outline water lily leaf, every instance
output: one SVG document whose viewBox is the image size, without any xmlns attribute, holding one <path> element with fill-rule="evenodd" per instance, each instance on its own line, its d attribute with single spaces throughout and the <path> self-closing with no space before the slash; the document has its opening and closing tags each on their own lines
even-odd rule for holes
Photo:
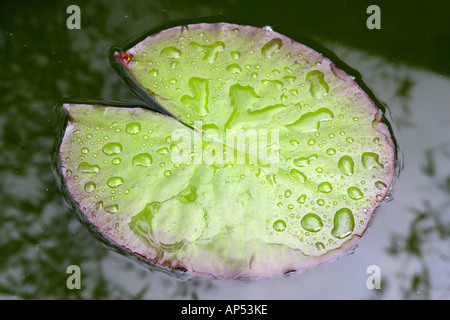
<svg viewBox="0 0 450 320">
<path fill-rule="evenodd" d="M 116 52 L 116 57 L 135 82 L 150 94 L 171 116 L 145 109 L 91 105 L 65 104 L 69 119 L 60 149 L 62 171 L 68 191 L 85 216 L 104 236 L 125 249 L 159 266 L 220 278 L 256 278 L 277 276 L 287 272 L 306 269 L 337 258 L 350 250 L 359 240 L 367 228 L 375 208 L 385 199 L 395 176 L 395 148 L 388 128 L 379 109 L 351 77 L 319 53 L 269 29 L 220 23 L 191 25 L 169 29 L 150 36 L 125 52 Z"/>
</svg>

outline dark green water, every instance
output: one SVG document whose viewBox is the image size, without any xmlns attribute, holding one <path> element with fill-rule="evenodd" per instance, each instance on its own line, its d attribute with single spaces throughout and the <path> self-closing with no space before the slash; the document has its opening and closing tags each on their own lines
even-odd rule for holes
<svg viewBox="0 0 450 320">
<path fill-rule="evenodd" d="M 447 20 L 449 1 L 376 1 L 381 10 L 381 30 L 369 30 L 366 26 L 368 1 L 330 1 L 281 2 L 205 1 L 26 1 L 4 2 L 0 7 L 0 44 L 2 57 L 0 95 L 0 298 L 5 299 L 282 299 L 450 299 L 450 100 L 448 94 L 450 87 L 450 31 Z M 380 205 L 370 227 L 355 252 L 336 261 L 288 278 L 250 282 L 218 281 L 201 278 L 182 280 L 158 271 L 151 270 L 142 264 L 110 249 L 91 234 L 66 202 L 55 175 L 53 157 L 61 120 L 57 107 L 64 98 L 117 101 L 141 104 L 111 66 L 107 54 L 110 47 L 119 46 L 144 34 L 164 27 L 196 22 L 227 22 L 271 27 L 275 30 L 318 50 L 338 64 L 354 69 L 379 100 L 389 106 L 387 116 L 392 124 L 403 158 L 403 168 L 390 201 Z M 75 3 L 81 8 L 81 30 L 66 28 L 67 7 Z M 66 285 L 69 265 L 78 265 L 81 271 L 81 289 L 69 290 Z M 378 265 L 381 275 L 381 289 L 369 289 L 366 285 L 370 265 Z"/>
</svg>

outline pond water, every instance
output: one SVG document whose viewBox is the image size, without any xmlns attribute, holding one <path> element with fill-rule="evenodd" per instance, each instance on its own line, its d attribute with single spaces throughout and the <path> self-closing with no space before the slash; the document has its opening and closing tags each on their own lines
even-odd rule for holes
<svg viewBox="0 0 450 320">
<path fill-rule="evenodd" d="M 259 1 L 257 7 L 233 1 L 223 2 L 198 1 L 193 3 L 158 1 L 98 1 L 78 4 L 81 10 L 81 30 L 66 28 L 67 7 L 78 2 L 55 1 L 49 2 L 28 1 L 20 4 L 4 3 L 0 9 L 0 44 L 3 64 L 0 70 L 3 80 L 0 86 L 0 205 L 0 299 L 450 299 L 450 101 L 448 93 L 450 85 L 448 57 L 450 36 L 444 13 L 448 3 L 436 1 L 433 6 L 410 5 L 402 1 L 380 3 L 382 22 L 380 31 L 366 28 L 368 2 L 358 1 L 358 5 L 339 4 L 333 1 L 318 1 L 314 6 L 305 1 L 287 2 L 286 6 L 272 8 L 270 1 Z M 254 281 L 230 281 L 199 278 L 179 279 L 169 274 L 149 268 L 135 259 L 112 250 L 92 235 L 66 202 L 55 174 L 53 157 L 61 120 L 57 107 L 64 98 L 80 98 L 141 104 L 112 68 L 106 55 L 110 47 L 120 45 L 154 29 L 201 21 L 210 22 L 228 22 L 261 26 L 269 25 L 275 30 L 312 47 L 354 73 L 388 108 L 386 116 L 390 120 L 402 155 L 401 172 L 390 198 L 377 209 L 371 225 L 355 251 L 338 260 L 301 273 L 280 278 Z M 78 265 L 81 271 L 81 289 L 69 290 L 66 285 L 69 265 Z M 371 289 L 366 285 L 373 265 L 378 266 L 381 277 L 381 289 Z"/>
</svg>

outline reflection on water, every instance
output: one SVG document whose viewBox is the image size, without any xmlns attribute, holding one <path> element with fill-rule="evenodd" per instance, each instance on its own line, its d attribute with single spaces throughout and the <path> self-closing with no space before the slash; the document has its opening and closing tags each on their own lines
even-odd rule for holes
<svg viewBox="0 0 450 320">
<path fill-rule="evenodd" d="M 362 74 L 365 82 L 389 108 L 387 116 L 391 121 L 404 158 L 404 169 L 393 193 L 393 200 L 380 206 L 369 229 L 355 252 L 337 261 L 288 278 L 252 282 L 220 281 L 198 278 L 180 280 L 160 271 L 151 270 L 145 265 L 109 249 L 89 232 L 66 203 L 54 176 L 52 156 L 60 118 L 54 108 L 63 97 L 98 98 L 110 100 L 137 101 L 110 66 L 106 54 L 110 46 L 119 45 L 153 28 L 175 20 L 216 14 L 221 10 L 212 5 L 181 5 L 167 10 L 160 2 L 145 3 L 138 8 L 129 8 L 125 2 L 116 2 L 113 7 L 99 1 L 83 8 L 82 30 L 70 31 L 65 28 L 65 3 L 25 7 L 19 11 L 10 4 L 6 5 L 0 19 L 0 45 L 8 54 L 0 71 L 4 80 L 0 85 L 1 108 L 0 119 L 0 204 L 0 298 L 11 299 L 47 298 L 68 299 L 201 299 L 205 298 L 332 299 L 411 299 L 450 299 L 449 249 L 450 245 L 450 139 L 448 101 L 449 78 L 425 70 L 412 68 L 326 41 L 319 42 Z M 82 290 L 68 290 L 66 268 L 76 264 L 81 268 Z M 380 290 L 369 290 L 366 285 L 368 265 L 380 266 L 382 279 Z M 15 9 L 16 15 L 5 14 Z M 34 14 L 37 9 L 42 15 Z"/>
</svg>

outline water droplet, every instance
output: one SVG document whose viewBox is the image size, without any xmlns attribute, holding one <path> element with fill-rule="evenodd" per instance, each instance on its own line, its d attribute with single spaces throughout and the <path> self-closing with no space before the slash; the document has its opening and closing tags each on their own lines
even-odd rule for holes
<svg viewBox="0 0 450 320">
<path fill-rule="evenodd" d="M 288 142 L 293 146 L 296 147 L 299 145 L 299 142 L 296 140 L 293 139 Z"/>
<path fill-rule="evenodd" d="M 234 74 L 239 74 L 243 71 L 242 70 L 239 65 L 235 64 L 231 64 L 227 66 L 226 71 L 231 73 Z"/>
<path fill-rule="evenodd" d="M 294 165 L 298 166 L 299 167 L 306 167 L 310 165 L 311 161 L 316 160 L 318 159 L 317 154 L 314 154 L 308 157 L 304 157 L 300 158 L 294 160 Z"/>
<path fill-rule="evenodd" d="M 169 153 L 169 149 L 167 147 L 163 147 L 159 149 L 158 148 L 157 152 L 162 155 L 168 154 Z"/>
<path fill-rule="evenodd" d="M 209 63 L 213 63 L 216 59 L 218 55 L 219 52 L 223 50 L 225 46 L 224 42 L 220 41 L 218 41 L 213 44 L 209 45 L 202 45 L 198 43 L 194 42 L 191 42 L 190 45 L 198 51 L 203 52 L 204 54 L 203 60 L 208 62 Z"/>
<path fill-rule="evenodd" d="M 120 143 L 110 142 L 112 143 L 107 143 L 107 144 L 103 146 L 102 151 L 107 155 L 114 155 L 120 153 L 123 149 L 122 145 Z"/>
<path fill-rule="evenodd" d="M 346 155 L 342 157 L 341 157 L 338 163 L 338 166 L 341 172 L 346 175 L 349 176 L 353 175 L 354 165 L 353 159 L 350 156 Z"/>
<path fill-rule="evenodd" d="M 164 170 L 164 174 L 167 178 L 168 177 L 171 175 L 171 171 L 170 170 L 166 170 L 165 172 Z"/>
<path fill-rule="evenodd" d="M 285 193 L 285 197 L 288 198 L 291 196 L 292 192 L 291 190 L 286 190 Z"/>
<path fill-rule="evenodd" d="M 262 55 L 267 58 L 271 58 L 273 54 L 279 50 L 281 50 L 280 49 L 282 45 L 282 40 L 279 38 L 275 38 L 271 40 L 262 47 L 261 52 Z"/>
<path fill-rule="evenodd" d="M 231 57 L 234 59 L 238 59 L 240 57 L 240 53 L 237 51 L 232 51 L 231 53 Z"/>
<path fill-rule="evenodd" d="M 95 191 L 96 185 L 94 182 L 90 181 L 86 183 L 84 187 L 85 191 L 89 193 L 93 191 L 94 189 Z"/>
<path fill-rule="evenodd" d="M 112 162 L 113 165 L 117 165 L 121 163 L 121 159 L 117 157 L 113 159 Z"/>
<path fill-rule="evenodd" d="M 181 51 L 178 49 L 174 47 L 167 47 L 161 51 L 160 55 L 165 57 L 172 58 L 179 58 L 181 55 Z"/>
<path fill-rule="evenodd" d="M 273 229 L 278 232 L 284 231 L 286 227 L 286 225 L 285 221 L 280 219 L 280 220 L 275 221 L 273 224 Z"/>
<path fill-rule="evenodd" d="M 96 210 L 101 210 L 103 207 L 103 203 L 104 202 L 100 201 L 95 204 L 96 208 Z"/>
<path fill-rule="evenodd" d="M 153 69 L 149 71 L 148 70 L 148 74 L 154 77 L 157 77 L 159 73 L 158 71 L 159 70 Z"/>
<path fill-rule="evenodd" d="M 100 171 L 100 167 L 97 165 L 90 165 L 86 162 L 82 162 L 78 167 L 78 170 L 84 173 L 97 173 Z"/>
<path fill-rule="evenodd" d="M 265 79 L 260 81 L 265 84 L 274 86 L 275 88 L 280 89 L 283 87 L 283 82 L 282 82 L 278 80 L 271 80 Z"/>
<path fill-rule="evenodd" d="M 316 242 L 315 244 L 316 248 L 320 251 L 324 250 L 325 248 L 324 244 L 321 242 Z"/>
<path fill-rule="evenodd" d="M 112 177 L 108 179 L 107 184 L 110 188 L 115 188 L 123 184 L 123 178 L 119 177 Z"/>
<path fill-rule="evenodd" d="M 379 161 L 379 155 L 375 153 L 369 152 L 365 152 L 367 153 L 363 153 L 362 158 L 362 162 L 363 166 L 367 169 L 371 169 L 374 168 L 378 170 L 383 169 L 384 167 Z"/>
<path fill-rule="evenodd" d="M 307 74 L 306 78 L 310 83 L 310 93 L 313 98 L 321 98 L 328 94 L 329 90 L 328 84 L 325 82 L 323 73 L 317 70 L 313 70 L 315 71 L 311 71 Z"/>
<path fill-rule="evenodd" d="M 84 146 L 81 150 L 82 155 L 83 154 L 85 154 L 89 153 L 89 149 L 85 147 Z"/>
<path fill-rule="evenodd" d="M 332 229 L 331 234 L 335 237 L 339 239 L 342 239 L 348 236 L 353 232 L 354 226 L 354 218 L 352 213 L 350 209 L 346 208 L 342 208 L 335 213 L 334 218 L 334 228 Z"/>
<path fill-rule="evenodd" d="M 328 182 L 323 182 L 318 186 L 318 190 L 321 192 L 326 193 L 330 193 L 332 190 L 332 185 Z"/>
<path fill-rule="evenodd" d="M 169 80 L 169 83 L 172 84 L 176 84 L 177 82 L 177 80 L 173 78 Z"/>
<path fill-rule="evenodd" d="M 334 155 L 336 152 L 336 150 L 332 148 L 328 148 L 330 149 L 327 149 L 326 153 L 329 155 Z"/>
<path fill-rule="evenodd" d="M 308 213 L 302 218 L 301 223 L 302 227 L 306 230 L 310 232 L 316 232 L 320 231 L 323 226 L 323 222 L 319 216 L 313 213 Z"/>
<path fill-rule="evenodd" d="M 295 82 L 296 78 L 295 76 L 285 76 L 282 78 L 288 82 L 288 83 L 293 84 Z"/>
<path fill-rule="evenodd" d="M 250 109 L 254 104 L 260 97 L 256 93 L 253 87 L 249 86 L 242 86 L 238 84 L 230 86 L 229 97 L 231 102 L 232 112 L 227 121 L 225 125 L 227 129 L 233 128 L 233 129 L 243 125 L 246 123 L 250 123 L 255 121 L 255 117 L 261 118 L 261 116 L 264 111 L 259 110 L 252 113 L 251 114 Z M 275 108 L 267 107 L 271 109 Z M 260 116 L 256 116 L 257 113 Z"/>
<path fill-rule="evenodd" d="M 308 132 L 317 131 L 320 127 L 321 123 L 332 120 L 334 117 L 333 113 L 329 110 L 325 108 L 321 108 L 314 112 L 309 112 L 304 114 L 295 122 L 286 126 L 289 129 L 299 133 L 304 133 Z"/>
<path fill-rule="evenodd" d="M 126 128 L 126 132 L 131 135 L 135 135 L 140 132 L 141 128 L 141 126 L 139 122 L 135 122 L 127 124 Z"/>
<path fill-rule="evenodd" d="M 189 85 L 190 89 L 193 94 L 193 96 L 186 95 L 182 96 L 181 101 L 184 104 L 189 107 L 200 116 L 205 116 L 209 113 L 208 109 L 209 89 L 208 90 L 209 81 L 206 79 L 194 77 L 189 79 Z"/>
<path fill-rule="evenodd" d="M 132 162 L 133 165 L 136 166 L 147 167 L 151 165 L 152 163 L 152 157 L 147 153 L 142 153 L 133 157 Z"/>
<path fill-rule="evenodd" d="M 382 190 L 386 188 L 387 186 L 384 182 L 380 181 L 376 181 L 375 183 L 375 187 L 379 189 L 380 190 Z"/>
<path fill-rule="evenodd" d="M 354 200 L 358 200 L 362 198 L 363 197 L 363 193 L 361 191 L 358 187 L 353 186 L 353 187 L 348 188 L 348 194 L 350 198 Z"/>
<path fill-rule="evenodd" d="M 290 172 L 290 174 L 293 178 L 302 183 L 305 183 L 307 179 L 307 177 L 301 172 L 296 169 L 292 169 Z"/>
<path fill-rule="evenodd" d="M 306 195 L 304 194 L 302 194 L 297 200 L 297 202 L 301 204 L 305 203 L 306 199 Z"/>
<path fill-rule="evenodd" d="M 113 204 L 115 205 L 111 205 L 104 207 L 104 209 L 105 211 L 111 214 L 114 214 L 118 212 L 119 210 L 118 204 Z"/>
</svg>

